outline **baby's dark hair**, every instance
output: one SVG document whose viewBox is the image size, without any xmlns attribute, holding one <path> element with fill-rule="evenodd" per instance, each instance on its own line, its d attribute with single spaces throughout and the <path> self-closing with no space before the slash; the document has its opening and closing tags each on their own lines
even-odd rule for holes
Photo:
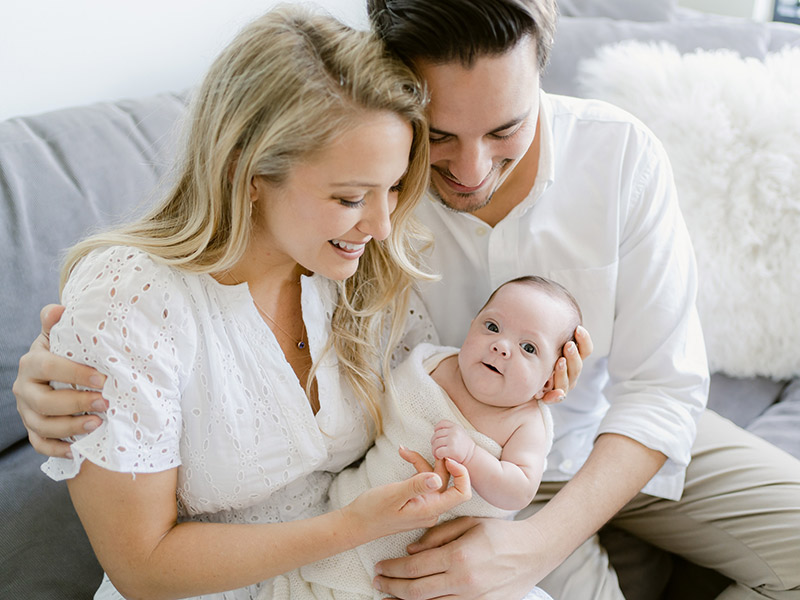
<svg viewBox="0 0 800 600">
<path fill-rule="evenodd" d="M 501 288 L 511 284 L 520 284 L 529 285 L 538 289 L 546 293 L 555 299 L 563 302 L 572 309 L 573 317 L 565 329 L 561 340 L 557 347 L 561 348 L 570 341 L 575 341 L 574 334 L 577 327 L 582 324 L 582 313 L 579 305 L 577 301 L 567 288 L 552 280 L 544 277 L 533 275 L 525 275 L 508 281 L 502 284 L 495 289 L 478 312 L 479 313 L 488 305 Z"/>
</svg>

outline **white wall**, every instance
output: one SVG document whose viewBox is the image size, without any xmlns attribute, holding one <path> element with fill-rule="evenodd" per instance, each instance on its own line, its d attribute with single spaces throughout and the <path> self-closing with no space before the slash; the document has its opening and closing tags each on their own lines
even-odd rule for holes
<svg viewBox="0 0 800 600">
<path fill-rule="evenodd" d="M 279 0 L 0 0 L 0 120 L 19 115 L 32 114 L 69 106 L 184 89 L 197 83 L 214 57 L 246 22 L 277 4 Z M 313 0 L 334 15 L 356 27 L 366 28 L 365 0 Z"/>
</svg>

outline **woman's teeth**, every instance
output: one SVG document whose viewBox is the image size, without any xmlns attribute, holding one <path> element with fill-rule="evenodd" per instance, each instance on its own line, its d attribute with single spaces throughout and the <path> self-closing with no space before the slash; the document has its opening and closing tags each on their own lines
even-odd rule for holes
<svg viewBox="0 0 800 600">
<path fill-rule="evenodd" d="M 332 244 L 338 247 L 348 251 L 355 251 L 359 250 L 365 246 L 364 242 L 360 244 L 355 244 L 346 242 L 339 240 L 331 240 Z"/>
</svg>

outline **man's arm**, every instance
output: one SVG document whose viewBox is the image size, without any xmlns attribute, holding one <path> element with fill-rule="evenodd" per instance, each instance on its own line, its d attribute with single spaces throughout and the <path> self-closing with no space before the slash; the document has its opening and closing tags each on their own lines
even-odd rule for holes
<svg viewBox="0 0 800 600">
<path fill-rule="evenodd" d="M 101 421 L 97 416 L 82 414 L 90 412 L 104 412 L 108 405 L 99 392 L 71 390 L 53 390 L 49 384 L 52 380 L 86 388 L 101 389 L 106 377 L 94 369 L 55 355 L 50 352 L 49 335 L 51 329 L 59 320 L 64 310 L 64 306 L 48 305 L 43 308 L 40 314 L 42 330 L 31 346 L 30 351 L 21 357 L 17 378 L 13 385 L 13 392 L 17 400 L 17 409 L 28 432 L 29 440 L 37 452 L 49 456 L 65 457 L 69 455 L 69 444 L 59 439 L 92 431 L 100 425 Z"/>
<path fill-rule="evenodd" d="M 381 562 L 376 565 L 375 585 L 383 592 L 399 598 L 434 598 L 448 594 L 453 598 L 499 600 L 521 598 L 634 497 L 665 462 L 666 457 L 627 437 L 615 434 L 604 434 L 598 438 L 587 461 L 571 481 L 538 512 L 524 521 L 509 521 L 467 518 L 449 522 L 428 531 L 419 541 L 409 547 L 410 556 Z"/>
</svg>

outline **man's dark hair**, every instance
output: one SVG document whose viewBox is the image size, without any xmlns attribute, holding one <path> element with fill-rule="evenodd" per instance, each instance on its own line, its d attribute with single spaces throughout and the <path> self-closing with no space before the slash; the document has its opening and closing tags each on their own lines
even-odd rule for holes
<svg viewBox="0 0 800 600">
<path fill-rule="evenodd" d="M 373 28 L 395 54 L 411 64 L 420 59 L 440 64 L 458 60 L 466 67 L 472 66 L 477 57 L 501 54 L 513 48 L 524 37 L 531 36 L 535 44 L 539 69 L 543 70 L 547 62 L 554 35 L 557 17 L 556 0 L 367 0 L 368 11 Z"/>
</svg>

